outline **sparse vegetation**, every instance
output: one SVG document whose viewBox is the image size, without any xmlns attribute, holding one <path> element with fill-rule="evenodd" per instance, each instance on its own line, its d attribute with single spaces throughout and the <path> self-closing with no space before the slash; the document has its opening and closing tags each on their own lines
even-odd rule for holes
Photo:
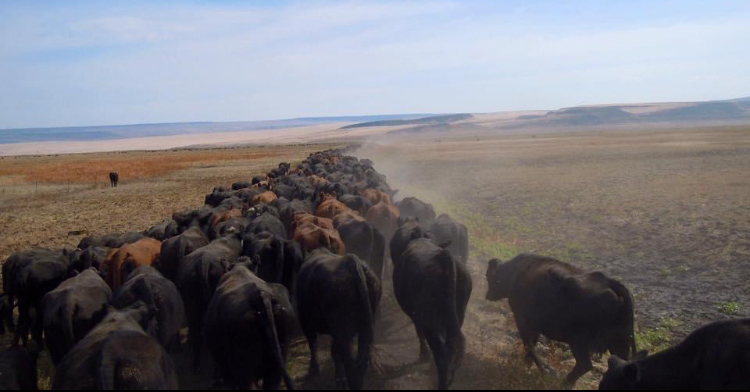
<svg viewBox="0 0 750 392">
<path fill-rule="evenodd" d="M 721 313 L 732 317 L 740 315 L 741 311 L 741 306 L 739 303 L 735 302 L 728 302 L 721 305 L 720 308 Z"/>
<path fill-rule="evenodd" d="M 639 350 L 647 350 L 651 353 L 655 353 L 663 351 L 673 346 L 675 342 L 675 332 L 683 325 L 680 321 L 671 318 L 668 318 L 661 320 L 657 327 L 640 331 L 636 331 L 636 343 Z"/>
</svg>

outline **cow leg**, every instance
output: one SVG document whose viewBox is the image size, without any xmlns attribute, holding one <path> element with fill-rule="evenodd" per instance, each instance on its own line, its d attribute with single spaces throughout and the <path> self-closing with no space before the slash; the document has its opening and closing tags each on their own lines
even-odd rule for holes
<svg viewBox="0 0 750 392">
<path fill-rule="evenodd" d="M 572 389 L 581 377 L 593 369 L 590 352 L 589 348 L 585 345 L 575 344 L 571 344 L 571 349 L 576 360 L 576 364 L 573 370 L 567 377 L 565 383 L 565 387 L 568 389 Z"/>
<path fill-rule="evenodd" d="M 320 367 L 318 357 L 318 337 L 317 333 L 312 332 L 310 333 L 306 333 L 306 337 L 308 342 L 309 349 L 311 356 L 309 368 L 308 372 L 308 376 L 312 377 L 316 376 L 320 374 Z"/>
<path fill-rule="evenodd" d="M 342 343 L 339 339 L 334 339 L 331 348 L 331 355 L 334 362 L 335 370 L 335 375 L 337 388 L 341 390 L 348 390 L 348 384 L 346 376 L 346 366 L 344 361 L 346 353 L 346 345 Z M 351 356 L 351 353 L 348 354 Z"/>
<path fill-rule="evenodd" d="M 190 345 L 192 349 L 193 357 L 193 369 L 196 373 L 199 371 L 201 363 L 202 337 L 202 323 L 198 322 L 199 323 L 192 323 L 189 328 L 188 335 L 188 340 Z"/>
<path fill-rule="evenodd" d="M 36 311 L 34 312 L 36 313 L 32 323 L 31 333 L 34 340 L 38 345 L 38 350 L 43 351 L 45 346 L 43 338 L 43 316 L 41 304 L 35 307 Z"/>
<path fill-rule="evenodd" d="M 447 390 L 450 386 L 451 381 L 449 375 L 449 368 L 451 360 L 449 352 L 446 345 L 435 331 L 430 330 L 425 332 L 426 339 L 429 344 L 429 346 L 433 353 L 438 375 L 438 390 Z"/>
<path fill-rule="evenodd" d="M 419 363 L 426 363 L 430 361 L 430 353 L 425 337 L 425 335 L 422 328 L 421 328 L 415 324 L 415 327 L 420 345 L 420 350 Z"/>
<path fill-rule="evenodd" d="M 529 328 L 523 327 L 519 322 L 518 327 L 524 346 L 526 353 L 525 359 L 529 364 L 534 363 L 540 371 L 555 374 L 555 371 L 550 366 L 540 359 L 535 350 L 540 334 L 537 332 L 533 331 Z"/>
<path fill-rule="evenodd" d="M 29 330 L 30 315 L 29 314 L 29 306 L 25 300 L 19 300 L 18 306 L 19 312 L 19 316 L 18 325 L 16 329 L 13 344 L 14 347 L 18 347 L 19 342 L 23 341 L 23 346 L 27 345 Z"/>
</svg>

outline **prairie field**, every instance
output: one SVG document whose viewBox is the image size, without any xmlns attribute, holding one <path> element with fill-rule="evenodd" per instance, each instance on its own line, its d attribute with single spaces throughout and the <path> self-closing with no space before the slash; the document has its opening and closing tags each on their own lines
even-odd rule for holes
<svg viewBox="0 0 750 392">
<path fill-rule="evenodd" d="M 415 196 L 434 204 L 439 213 L 448 213 L 469 226 L 471 246 L 470 268 L 474 281 L 474 291 L 466 318 L 467 354 L 453 387 L 457 389 L 547 389 L 559 387 L 559 379 L 527 366 L 508 305 L 486 301 L 485 269 L 489 258 L 506 260 L 524 251 L 553 256 L 587 269 L 602 271 L 623 282 L 635 293 L 639 347 L 654 350 L 664 348 L 707 321 L 748 315 L 750 287 L 750 175 L 750 128 L 719 127 L 705 129 L 551 134 L 503 134 L 466 137 L 454 134 L 383 137 L 366 141 L 354 155 L 374 160 L 375 166 L 399 192 L 398 197 Z M 198 207 L 213 187 L 251 178 L 283 162 L 298 162 L 312 152 L 332 148 L 333 144 L 307 144 L 303 145 L 9 158 L 0 161 L 0 260 L 30 246 L 74 247 L 82 236 L 68 233 L 84 231 L 94 234 L 146 229 L 179 211 Z M 377 325 L 376 360 L 367 382 L 371 389 L 427 389 L 436 387 L 435 372 L 431 364 L 417 364 L 418 346 L 414 328 L 395 303 L 386 280 L 381 319 Z M 309 355 L 304 339 L 295 339 L 290 351 L 290 371 L 300 389 L 335 388 L 333 370 L 323 342 L 321 349 L 322 376 L 312 381 L 305 377 Z M 175 354 L 183 389 L 209 388 L 213 368 L 208 361 L 199 375 L 189 371 L 187 349 Z M 538 350 L 563 376 L 573 367 L 572 356 L 564 346 L 543 340 Z M 607 358 L 596 360 L 596 370 L 579 381 L 579 389 L 596 389 Z M 53 371 L 45 353 L 40 364 L 42 387 L 48 386 Z M 121 174 L 121 187 L 110 189 L 106 174 L 115 169 Z"/>
</svg>

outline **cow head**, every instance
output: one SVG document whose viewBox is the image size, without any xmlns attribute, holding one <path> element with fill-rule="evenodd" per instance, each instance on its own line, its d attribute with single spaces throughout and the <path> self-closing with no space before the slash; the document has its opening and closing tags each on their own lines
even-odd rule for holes
<svg viewBox="0 0 750 392">
<path fill-rule="evenodd" d="M 509 297 L 511 285 L 510 278 L 505 270 L 504 265 L 499 259 L 494 259 L 489 262 L 488 269 L 486 275 L 488 286 L 488 291 L 486 297 L 487 300 L 492 301 L 498 301 Z"/>
<path fill-rule="evenodd" d="M 641 372 L 638 362 L 627 362 L 616 356 L 612 356 L 609 361 L 608 370 L 605 374 L 600 384 L 600 390 L 635 390 L 641 380 Z"/>
</svg>

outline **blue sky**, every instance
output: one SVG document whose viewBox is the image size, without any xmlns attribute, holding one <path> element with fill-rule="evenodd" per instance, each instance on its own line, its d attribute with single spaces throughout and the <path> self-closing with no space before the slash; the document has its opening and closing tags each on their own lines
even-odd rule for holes
<svg viewBox="0 0 750 392">
<path fill-rule="evenodd" d="M 384 1 L 25 1 L 1 0 L 0 5 L 0 128 L 196 121 L 264 120 L 308 116 L 407 113 L 483 112 L 528 109 L 550 109 L 583 104 L 724 99 L 750 95 L 750 1 L 637 0 L 617 1 L 490 1 L 444 0 Z"/>
</svg>

